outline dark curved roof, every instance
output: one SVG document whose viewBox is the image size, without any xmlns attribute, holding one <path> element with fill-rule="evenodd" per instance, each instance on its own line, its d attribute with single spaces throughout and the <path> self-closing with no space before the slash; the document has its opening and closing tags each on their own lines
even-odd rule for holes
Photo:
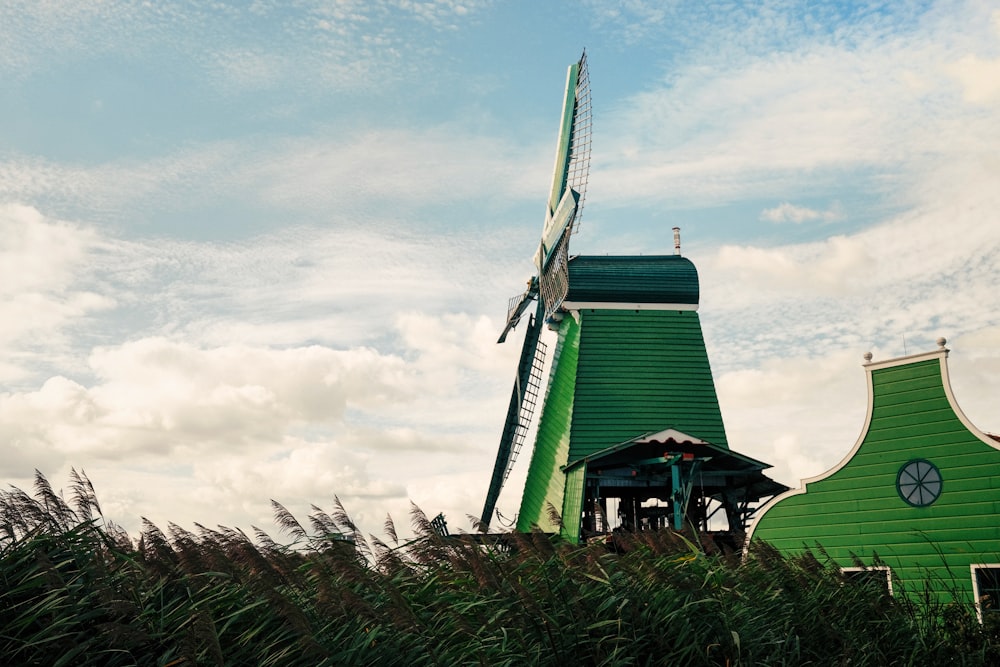
<svg viewBox="0 0 1000 667">
<path fill-rule="evenodd" d="M 660 303 L 699 304 L 699 287 L 697 271 L 693 263 L 685 257 L 677 255 L 657 256 L 577 256 L 569 259 L 569 291 L 565 300 L 575 302 Z"/>
</svg>

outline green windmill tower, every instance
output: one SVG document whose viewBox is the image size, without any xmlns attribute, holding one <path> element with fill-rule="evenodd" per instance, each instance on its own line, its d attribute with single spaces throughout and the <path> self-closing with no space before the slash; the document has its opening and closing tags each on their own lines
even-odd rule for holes
<svg viewBox="0 0 1000 667">
<path fill-rule="evenodd" d="M 589 168 L 592 117 L 586 54 L 569 67 L 552 185 L 541 240 L 535 256 L 536 271 L 524 293 L 511 299 L 501 343 L 531 307 L 507 415 L 480 523 L 490 525 L 500 491 L 524 442 L 541 393 L 545 346 L 539 339 L 544 322 L 559 332 L 516 526 L 519 531 L 559 532 L 575 541 L 616 528 L 630 530 L 722 527 L 727 532 L 742 534 L 759 502 L 787 489 L 762 474 L 770 466 L 729 449 L 698 315 L 699 287 L 697 271 L 691 261 L 680 255 L 679 230 L 675 229 L 675 254 L 662 256 L 569 256 L 569 240 L 580 220 Z"/>
</svg>

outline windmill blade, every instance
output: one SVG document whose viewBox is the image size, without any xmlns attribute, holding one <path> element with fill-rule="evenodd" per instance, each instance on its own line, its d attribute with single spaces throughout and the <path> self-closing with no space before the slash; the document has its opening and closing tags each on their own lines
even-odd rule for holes
<svg viewBox="0 0 1000 667">
<path fill-rule="evenodd" d="M 535 299 L 538 294 L 538 277 L 532 277 L 525 292 L 510 299 L 508 305 L 508 311 L 505 326 L 497 342 L 502 344 L 511 330 L 516 327 L 531 301 Z"/>
<path fill-rule="evenodd" d="M 543 274 L 555 251 L 555 247 L 566 233 L 568 229 L 572 229 L 579 210 L 580 194 L 574 190 L 568 188 L 564 193 L 555 210 L 547 217 L 542 239 L 534 259 L 536 265 Z"/>
<path fill-rule="evenodd" d="M 589 77 L 585 51 L 579 60 L 579 71 L 575 94 L 575 106 L 569 151 L 565 188 L 578 194 L 576 213 L 569 226 L 570 232 L 574 233 L 578 227 L 581 218 L 589 175 L 591 153 L 592 113 Z"/>
<path fill-rule="evenodd" d="M 535 314 L 530 317 L 524 340 L 506 419 L 489 488 L 481 517 L 481 525 L 488 526 L 492 517 L 500 492 L 523 445 L 540 391 L 542 369 L 547 346 L 539 340 L 543 322 L 542 313 L 543 307 L 540 301 Z"/>
<path fill-rule="evenodd" d="M 543 318 L 547 320 L 560 307 L 568 292 L 569 286 L 568 250 L 570 230 L 566 229 L 557 242 L 551 253 L 539 278 L 540 302 L 544 304 L 543 313 Z"/>
<path fill-rule="evenodd" d="M 579 61 L 568 68 L 561 124 L 552 181 L 539 252 L 536 256 L 536 264 L 540 275 L 567 229 L 571 233 L 577 229 L 582 213 L 590 167 L 592 119 L 590 88 L 585 51 Z"/>
</svg>

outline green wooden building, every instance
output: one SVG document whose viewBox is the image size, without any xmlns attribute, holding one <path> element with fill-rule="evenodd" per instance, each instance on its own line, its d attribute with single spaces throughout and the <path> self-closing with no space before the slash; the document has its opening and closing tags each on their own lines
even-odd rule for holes
<svg viewBox="0 0 1000 667">
<path fill-rule="evenodd" d="M 558 532 L 575 541 L 616 528 L 636 530 L 669 526 L 705 528 L 718 524 L 741 537 L 759 501 L 786 489 L 761 472 L 770 466 L 729 450 L 698 315 L 699 287 L 696 267 L 680 254 L 679 228 L 674 228 L 675 254 L 663 256 L 571 256 L 568 245 L 582 213 L 589 170 L 591 119 L 589 80 L 585 54 L 568 68 L 554 170 L 541 238 L 534 255 L 536 271 L 523 293 L 510 299 L 506 322 L 498 342 L 503 342 L 535 303 L 535 313 L 529 315 L 503 429 L 479 524 L 488 531 L 499 494 L 527 437 L 537 403 L 543 407 L 516 526 L 521 531 Z M 546 349 L 539 336 L 545 324 L 559 331 L 545 396 L 539 401 Z"/>
<path fill-rule="evenodd" d="M 973 426 L 958 407 L 950 387 L 944 338 L 939 340 L 940 350 L 878 362 L 865 355 L 869 405 L 862 433 L 848 455 L 832 469 L 773 499 L 760 511 L 749 532 L 748 541 L 765 540 L 782 551 L 795 553 L 819 545 L 847 571 L 869 568 L 864 574 L 881 578 L 894 594 L 923 592 L 926 586 L 937 601 L 974 600 L 986 607 L 999 607 L 1000 593 L 1000 441 Z"/>
<path fill-rule="evenodd" d="M 742 535 L 759 500 L 786 489 L 762 473 L 769 465 L 730 451 L 698 315 L 699 285 L 695 265 L 680 254 L 664 256 L 578 256 L 568 260 L 568 290 L 554 318 L 558 340 L 517 523 L 518 530 L 540 529 L 560 533 L 574 541 L 619 525 L 625 529 L 708 527 L 713 516 L 723 517 L 722 528 Z M 552 520 L 553 509 L 561 518 L 561 526 Z M 609 499 L 617 510 L 609 517 Z"/>
</svg>

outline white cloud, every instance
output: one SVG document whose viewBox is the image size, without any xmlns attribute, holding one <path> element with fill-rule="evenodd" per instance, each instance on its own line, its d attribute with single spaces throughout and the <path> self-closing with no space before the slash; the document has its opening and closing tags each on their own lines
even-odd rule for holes
<svg viewBox="0 0 1000 667">
<path fill-rule="evenodd" d="M 11 380 L 24 375 L 26 362 L 43 347 L 52 353 L 63 349 L 65 342 L 63 338 L 67 328 L 90 316 L 113 307 L 115 299 L 91 290 L 87 281 L 80 279 L 80 273 L 98 249 L 98 238 L 92 230 L 76 225 L 46 218 L 33 208 L 21 205 L 0 204 L 0 353 L 5 361 L 0 366 L 0 380 Z"/>
<path fill-rule="evenodd" d="M 983 7 L 968 3 L 950 12 L 929 12 L 918 24 L 903 27 L 897 39 L 885 39 L 886 26 L 857 24 L 844 28 L 844 33 L 817 35 L 795 30 L 785 36 L 785 48 L 757 44 L 749 53 L 730 53 L 723 37 L 741 40 L 743 27 L 727 24 L 709 45 L 671 68 L 663 83 L 619 103 L 605 122 L 613 136 L 603 141 L 617 149 L 598 157 L 599 175 L 612 201 L 672 202 L 684 206 L 717 205 L 746 198 L 801 196 L 831 191 L 851 170 L 862 169 L 876 173 L 857 184 L 880 194 L 894 190 L 896 181 L 886 182 L 883 177 L 908 174 L 935 160 L 963 160 L 970 147 L 983 152 L 1000 150 L 997 107 L 967 104 L 954 85 L 954 76 L 962 77 L 966 95 L 983 102 L 995 93 L 994 60 L 982 54 L 971 59 L 968 52 L 995 53 L 997 40 L 987 21 L 977 18 Z M 723 55 L 714 55 L 708 48 L 721 48 Z M 746 30 L 761 27 L 761 18 Z"/>
<path fill-rule="evenodd" d="M 842 458 L 854 444 L 863 424 L 866 400 L 866 387 L 861 355 L 851 351 L 831 350 L 822 356 L 773 358 L 764 360 L 757 366 L 721 374 L 716 383 L 731 448 L 773 464 L 772 476 L 785 484 L 795 487 L 800 479 L 826 470 Z"/>
<path fill-rule="evenodd" d="M 178 451 L 197 451 L 210 446 L 215 452 L 252 451 L 283 439 L 284 434 L 306 425 L 322 430 L 322 425 L 342 423 L 348 409 L 365 410 L 384 409 L 396 402 L 405 402 L 411 382 L 402 360 L 365 349 L 338 351 L 316 346 L 279 350 L 242 347 L 203 349 L 163 339 L 146 339 L 126 343 L 114 349 L 95 350 L 89 362 L 98 380 L 91 388 L 59 376 L 48 379 L 37 391 L 7 394 L 0 401 L 4 421 L 24 446 L 39 450 L 54 449 L 69 458 L 131 460 L 167 457 Z"/>
<path fill-rule="evenodd" d="M 118 522 L 134 529 L 141 514 L 162 522 L 208 521 L 242 525 L 270 517 L 269 497 L 302 509 L 338 494 L 351 500 L 358 514 L 380 522 L 388 504 L 406 516 L 404 479 L 429 467 L 487 478 L 517 349 L 494 344 L 508 290 L 493 283 L 511 267 L 492 258 L 498 239 L 476 234 L 474 243 L 458 236 L 427 239 L 382 235 L 376 230 L 295 229 L 238 243 L 194 243 L 164 239 L 129 241 L 102 236 L 96 229 L 47 221 L 32 209 L 14 208 L 12 223 L 30 221 L 32 233 L 10 234 L 12 259 L 30 250 L 39 261 L 50 255 L 49 274 L 21 276 L 18 293 L 91 284 L 99 298 L 118 305 L 114 310 L 89 311 L 88 335 L 67 340 L 65 349 L 53 350 L 49 339 L 39 348 L 49 365 L 34 360 L 32 372 L 0 396 L 0 434 L 13 450 L 4 459 L 2 474 L 12 480 L 30 478 L 30 469 L 40 467 L 56 484 L 71 466 L 88 470 Z M 493 303 L 498 318 L 443 310 L 463 302 L 471 306 Z"/>
<path fill-rule="evenodd" d="M 672 13 L 659 2 L 647 2 L 643 0 L 626 0 L 622 2 L 609 3 L 598 0 L 589 0 L 585 3 L 593 15 L 593 21 L 601 31 L 606 30 L 610 26 L 626 44 L 636 44 L 661 28 L 668 15 Z"/>
<path fill-rule="evenodd" d="M 94 240 L 93 233 L 70 224 L 45 219 L 37 210 L 26 206 L 12 205 L 1 205 L 0 210 L 0 295 L 7 298 L 19 293 L 66 288 L 72 280 L 73 270 L 81 261 Z"/>
<path fill-rule="evenodd" d="M 951 65 L 947 70 L 962 84 L 964 99 L 968 102 L 975 104 L 985 104 L 994 100 L 1000 95 L 1000 58 L 989 60 L 985 60 L 973 55 L 967 55 Z"/>
<path fill-rule="evenodd" d="M 722 246 L 708 266 L 712 274 L 711 281 L 727 284 L 731 289 L 730 303 L 737 301 L 745 303 L 748 298 L 753 302 L 769 301 L 780 295 L 796 294 L 802 297 L 814 297 L 818 295 L 843 295 L 866 288 L 877 261 L 862 241 L 856 237 L 834 236 L 821 242 L 795 247 L 766 248 L 751 246 Z"/>
<path fill-rule="evenodd" d="M 1000 323 L 983 327 L 958 330 L 948 338 L 947 346 L 952 350 L 949 357 L 950 380 L 958 404 L 967 417 L 980 429 L 995 434 L 1000 434 L 1000 421 L 996 409 L 997 399 L 1000 395 Z"/>
<path fill-rule="evenodd" d="M 495 138 L 472 134 L 460 127 L 442 126 L 421 131 L 403 130 L 383 130 L 358 134 L 347 139 L 293 141 L 265 160 L 253 160 L 258 167 L 246 170 L 242 177 L 253 184 L 268 204 L 284 206 L 301 206 L 303 202 L 316 207 L 345 206 L 353 210 L 362 201 L 369 208 L 374 200 L 385 206 L 427 203 L 470 206 L 470 216 L 478 215 L 482 202 L 495 204 L 499 198 L 539 194 L 548 176 L 545 160 L 535 159 L 539 151 L 526 152 L 523 147 L 513 146 Z"/>
<path fill-rule="evenodd" d="M 464 369 L 478 373 L 503 374 L 505 378 L 509 370 L 512 374 L 510 353 L 514 346 L 500 346 L 495 343 L 499 333 L 496 321 L 483 316 L 474 318 L 466 314 L 445 314 L 441 316 L 432 316 L 422 313 L 408 312 L 400 315 L 396 322 L 404 343 L 408 348 L 420 351 L 421 362 L 428 367 L 450 367 Z"/>
<path fill-rule="evenodd" d="M 816 221 L 829 222 L 839 219 L 843 215 L 840 204 L 836 203 L 824 211 L 795 205 L 785 201 L 775 207 L 763 210 L 760 215 L 760 220 L 776 223 L 782 223 L 789 222 L 799 224 L 799 223 Z"/>
<path fill-rule="evenodd" d="M 385 220 L 397 225 L 427 205 L 466 207 L 471 222 L 477 222 L 486 210 L 499 210 L 526 197 L 540 197 L 549 174 L 543 151 L 509 143 L 501 138 L 484 136 L 447 124 L 420 130 L 385 129 L 354 134 L 332 126 L 306 138 L 276 140 L 259 138 L 188 145 L 172 153 L 143 160 L 125 159 L 87 166 L 53 162 L 42 158 L 18 155 L 0 156 L 0 200 L 43 202 L 47 207 L 85 217 L 99 215 L 104 223 L 150 224 L 150 212 L 158 217 L 197 214 L 220 206 L 270 220 L 287 219 L 358 227 Z"/>
<path fill-rule="evenodd" d="M 43 3 L 6 3 L 0 6 L 0 72 L 16 77 L 67 63 L 110 55 L 135 60 L 175 48 L 191 68 L 201 71 L 214 86 L 232 92 L 261 89 L 277 84 L 293 87 L 300 95 L 320 95 L 331 89 L 350 90 L 388 86 L 416 73 L 406 55 L 430 50 L 428 35 L 452 31 L 475 16 L 485 4 L 479 1 L 413 2 L 406 0 L 351 0 L 331 3 L 318 0 L 302 3 L 291 13 L 284 2 L 224 3 L 151 3 L 129 0 L 88 3 L 57 0 Z M 319 79 L 324 86 L 312 85 Z"/>
<path fill-rule="evenodd" d="M 38 390 L 0 394 L 0 432 L 19 454 L 5 458 L 2 473 L 10 478 L 26 476 L 25 465 L 64 471 L 70 466 L 82 467 L 114 486 L 115 520 L 132 527 L 139 515 L 177 522 L 205 520 L 205 507 L 214 507 L 213 521 L 245 524 L 247 511 L 257 521 L 269 513 L 268 498 L 300 508 L 338 496 L 352 500 L 360 517 L 378 521 L 387 498 L 400 510 L 406 495 L 405 482 L 414 468 L 451 470 L 459 474 L 488 468 L 491 453 L 482 449 L 485 433 L 492 435 L 503 416 L 487 381 L 462 363 L 471 356 L 457 339 L 451 345 L 455 354 L 438 355 L 438 350 L 417 351 L 412 362 L 366 349 L 337 350 L 316 346 L 280 350 L 239 346 L 205 349 L 156 337 L 96 350 L 89 359 L 97 379 L 90 386 L 62 377 L 49 378 Z M 163 505 L 156 504 L 177 484 L 193 497 Z M 127 471 L 138 471 L 148 487 L 137 485 Z"/>
<path fill-rule="evenodd" d="M 139 203 L 162 214 L 169 211 L 188 210 L 196 201 L 225 196 L 224 186 L 228 182 L 219 175 L 228 173 L 232 162 L 246 157 L 231 142 L 218 142 L 208 145 L 184 148 L 173 154 L 142 161 L 127 159 L 89 166 L 48 160 L 40 157 L 11 154 L 0 157 L 0 201 L 15 202 L 40 202 L 39 207 L 70 211 L 83 218 L 98 218 L 106 224 L 146 222 L 142 219 L 136 220 L 135 205 Z"/>
<path fill-rule="evenodd" d="M 995 268 L 1000 257 L 1000 241 L 991 222 L 1000 203 L 1000 193 L 987 185 L 1000 177 L 1000 161 L 988 156 L 925 171 L 902 196 L 910 202 L 906 210 L 866 229 L 812 243 L 771 246 L 726 245 L 705 259 L 696 258 L 702 277 L 704 318 L 720 317 L 730 335 L 737 329 L 726 322 L 740 322 L 740 337 L 756 344 L 797 346 L 797 350 L 819 351 L 820 334 L 878 345 L 920 335 L 931 342 L 936 337 L 989 326 L 997 320 L 991 309 L 982 307 L 1000 287 L 1000 276 Z"/>
<path fill-rule="evenodd" d="M 228 516 L 252 515 L 260 528 L 269 528 L 271 513 L 269 499 L 279 500 L 302 520 L 310 504 L 323 505 L 331 502 L 336 494 L 346 503 L 354 515 L 355 520 L 369 526 L 381 520 L 380 507 L 387 502 L 405 500 L 405 487 L 400 481 L 391 479 L 384 475 L 382 466 L 367 453 L 353 450 L 334 441 L 307 441 L 290 439 L 283 443 L 283 451 L 266 458 L 256 458 L 238 454 L 212 458 L 194 465 L 195 487 L 201 496 L 198 506 L 209 500 L 211 506 L 220 506 Z M 197 506 L 191 507 L 191 519 L 197 519 L 196 511 L 204 511 Z"/>
<path fill-rule="evenodd" d="M 489 260 L 492 239 L 479 235 L 472 254 L 461 239 L 395 238 L 364 230 L 349 232 L 301 228 L 240 243 L 198 244 L 165 240 L 128 242 L 100 236 L 94 229 L 49 223 L 32 210 L 15 209 L 41 225 L 35 235 L 80 232 L 89 252 L 64 253 L 53 243 L 53 258 L 66 254 L 73 268 L 22 284 L 22 288 L 77 282 L 99 286 L 118 307 L 90 320 L 104 342 L 92 347 L 93 338 L 79 338 L 63 353 L 79 360 L 51 359 L 61 373 L 48 376 L 38 365 L 20 387 L 0 395 L 0 434 L 16 450 L 4 459 L 3 474 L 10 479 L 26 478 L 38 466 L 55 481 L 72 466 L 86 468 L 96 483 L 110 486 L 106 506 L 124 526 L 135 528 L 140 514 L 163 522 L 210 521 L 244 525 L 270 516 L 270 496 L 302 511 L 337 494 L 352 501 L 358 515 L 380 522 L 388 505 L 406 518 L 405 483 L 414 469 L 434 468 L 486 478 L 517 351 L 515 345 L 496 346 L 499 319 L 439 309 L 465 300 L 469 305 L 493 301 L 501 312 L 508 291 L 492 284 L 505 267 Z M 377 340 L 382 351 L 357 343 L 366 339 Z M 169 500 L 172 492 L 185 494 L 184 500 Z M 219 512 L 206 518 L 206 506 Z M 49 240 L 36 248 L 42 256 Z"/>
</svg>

